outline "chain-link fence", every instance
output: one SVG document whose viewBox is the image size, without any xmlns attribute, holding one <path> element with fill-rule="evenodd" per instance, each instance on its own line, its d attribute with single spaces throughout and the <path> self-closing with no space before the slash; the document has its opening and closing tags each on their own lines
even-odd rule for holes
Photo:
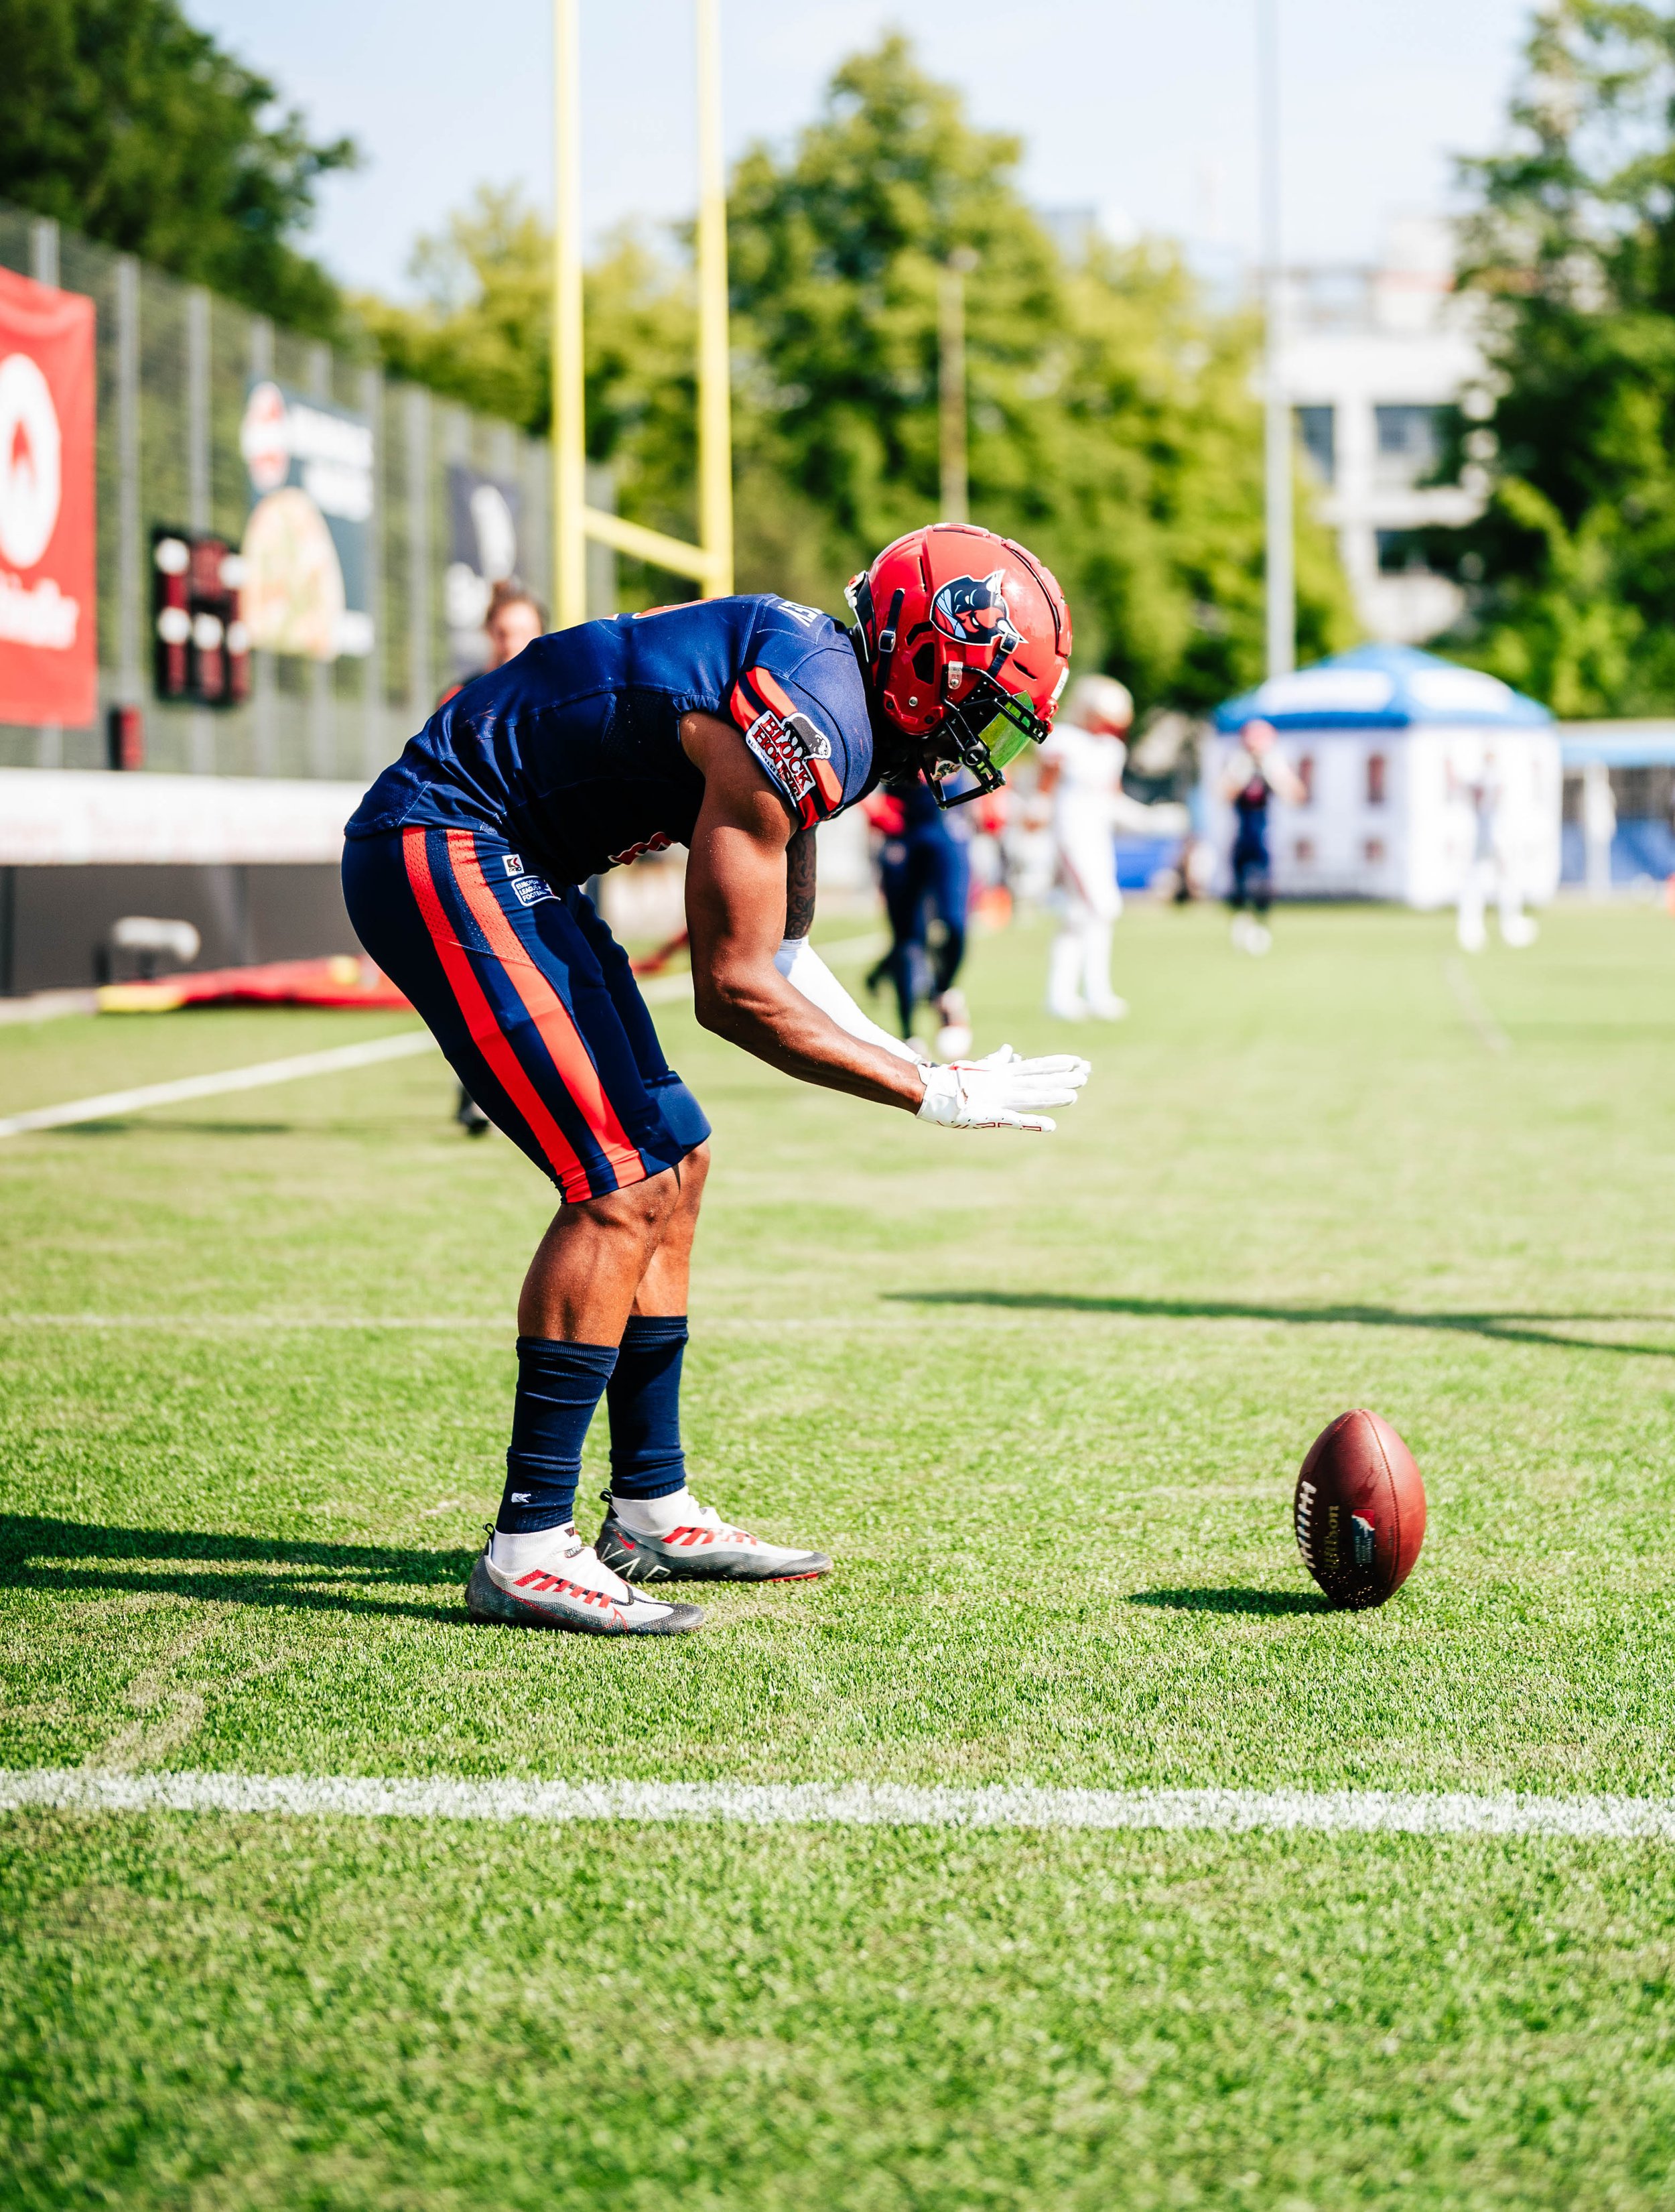
<svg viewBox="0 0 1675 2212">
<path fill-rule="evenodd" d="M 96 307 L 99 724 L 86 729 L 20 727 L 0 718 L 0 766 L 105 767 L 105 710 L 117 704 L 143 708 L 148 767 L 179 772 L 361 779 L 390 759 L 432 710 L 439 689 L 463 667 L 457 548 L 461 470 L 509 489 L 516 512 L 517 571 L 524 583 L 550 600 L 550 471 L 547 445 L 414 386 L 385 381 L 377 370 L 147 265 L 0 204 L 0 265 L 92 298 Z M 152 684 L 152 540 L 157 528 L 218 536 L 237 548 L 252 507 L 252 472 L 240 440 L 252 386 L 265 380 L 361 417 L 372 428 L 373 466 L 364 581 L 371 649 L 331 661 L 264 650 L 252 653 L 249 699 L 234 708 L 197 708 L 158 700 Z M 588 583 L 592 611 L 607 611 L 616 592 L 611 556 L 592 548 Z M 595 505 L 614 506 L 606 474 L 590 471 L 589 496 Z"/>
</svg>

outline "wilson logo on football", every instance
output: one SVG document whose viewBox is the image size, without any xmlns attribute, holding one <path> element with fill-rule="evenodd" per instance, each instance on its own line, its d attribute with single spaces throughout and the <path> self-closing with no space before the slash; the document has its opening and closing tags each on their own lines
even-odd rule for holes
<svg viewBox="0 0 1675 2212">
<path fill-rule="evenodd" d="M 1001 648 L 1003 659 L 1023 643 L 1022 635 L 1013 622 L 1002 586 L 1003 569 L 996 568 L 982 580 L 968 575 L 950 580 L 937 591 L 931 604 L 933 625 L 949 638 L 965 644 Z"/>
</svg>

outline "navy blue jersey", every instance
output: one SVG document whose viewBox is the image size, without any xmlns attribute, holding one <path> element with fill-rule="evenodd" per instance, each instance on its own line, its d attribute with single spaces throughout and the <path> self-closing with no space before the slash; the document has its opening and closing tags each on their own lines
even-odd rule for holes
<svg viewBox="0 0 1675 2212">
<path fill-rule="evenodd" d="M 703 779 L 679 745 L 679 721 L 695 710 L 731 720 L 801 826 L 811 826 L 858 801 L 873 781 L 873 736 L 861 672 L 847 632 L 825 613 L 768 595 L 714 599 L 591 623 L 539 638 L 506 666 L 472 679 L 441 707 L 369 791 L 345 830 L 351 840 L 416 825 L 489 829 L 506 837 L 552 881 L 567 884 L 691 837 L 703 795 Z"/>
</svg>

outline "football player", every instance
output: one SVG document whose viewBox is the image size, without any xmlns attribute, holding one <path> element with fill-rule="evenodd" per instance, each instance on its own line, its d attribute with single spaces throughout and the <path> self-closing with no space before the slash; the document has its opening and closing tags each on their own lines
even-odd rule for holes
<svg viewBox="0 0 1675 2212">
<path fill-rule="evenodd" d="M 725 598 L 590 623 L 537 640 L 505 667 L 466 684 L 374 783 L 348 826 L 343 877 L 349 914 L 368 953 L 416 1005 L 473 1098 L 556 1184 L 562 1202 L 533 1258 L 519 1301 L 518 1375 L 503 1501 L 466 1593 L 473 1619 L 612 1634 L 666 1634 L 697 1626 L 701 1610 L 644 1594 L 664 1580 L 815 1578 L 830 1567 L 822 1553 L 769 1545 L 699 1504 L 688 1490 L 677 1419 L 689 1262 L 707 1162 L 708 1121 L 664 1055 L 626 958 L 580 887 L 592 874 L 678 842 L 689 848 L 686 890 L 695 1009 L 701 1023 L 786 1073 L 950 1129 L 1051 1130 L 1045 1109 L 1073 1103 L 1089 1069 L 1074 1055 L 922 1065 L 864 1016 L 810 948 L 816 825 L 858 802 L 883 775 L 923 771 L 939 791 L 964 769 L 973 793 L 997 788 L 1008 759 L 1049 732 L 1071 649 L 1071 618 L 1056 581 L 1030 553 L 981 529 L 939 525 L 896 540 L 849 586 L 855 627 L 771 595 Z M 609 1406 L 612 1477 L 597 1543 L 584 1544 L 573 1517 L 583 1437 L 601 1395 Z"/>
<path fill-rule="evenodd" d="M 546 611 L 534 594 L 514 579 L 503 579 L 494 585 L 482 627 L 489 647 L 482 673 L 505 666 L 547 629 Z M 458 1085 L 455 1119 L 470 1136 L 481 1138 L 493 1125 L 462 1082 Z M 447 706 L 464 686 L 463 681 L 452 683 L 437 699 L 438 709 Z"/>
<path fill-rule="evenodd" d="M 1110 969 L 1113 929 L 1123 909 L 1116 872 L 1115 839 L 1119 824 L 1143 811 L 1123 795 L 1122 782 L 1127 756 L 1126 739 L 1133 718 L 1133 701 L 1126 687 L 1108 675 L 1091 674 L 1079 678 L 1046 746 L 1032 813 L 1051 821 L 1062 921 L 1049 956 L 1047 1011 L 1059 1019 L 1123 1019 L 1128 1004 L 1112 989 Z"/>
<path fill-rule="evenodd" d="M 1276 750 L 1276 732 L 1269 722 L 1255 718 L 1243 727 L 1240 749 L 1228 762 L 1222 778 L 1222 793 L 1234 805 L 1237 825 L 1231 858 L 1232 883 L 1229 902 L 1233 909 L 1232 941 L 1235 949 L 1260 957 L 1270 950 L 1272 939 L 1266 921 L 1271 900 L 1271 863 L 1268 842 L 1268 808 L 1272 796 L 1295 806 L 1306 804 L 1307 793 L 1301 777 Z"/>
<path fill-rule="evenodd" d="M 914 1008 L 923 998 L 938 1016 L 937 1051 L 956 1060 L 969 1052 L 972 1039 L 968 1007 L 956 981 L 964 957 L 970 884 L 969 826 L 957 803 L 965 794 L 956 787 L 955 805 L 931 789 L 922 775 L 916 774 L 873 792 L 865 803 L 869 821 L 881 835 L 877 867 L 891 937 L 890 947 L 865 979 L 871 994 L 887 978 L 895 989 L 901 1035 L 913 1042 Z"/>
</svg>

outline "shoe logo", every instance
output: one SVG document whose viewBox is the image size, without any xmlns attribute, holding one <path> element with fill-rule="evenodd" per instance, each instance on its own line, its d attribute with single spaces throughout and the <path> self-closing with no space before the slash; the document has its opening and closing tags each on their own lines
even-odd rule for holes
<svg viewBox="0 0 1675 2212">
<path fill-rule="evenodd" d="M 515 1582 L 513 1588 L 520 1589 L 530 1589 L 543 1593 L 551 1593 L 569 1597 L 584 1604 L 609 1612 L 618 1618 L 616 1607 L 607 1594 L 580 1585 L 567 1578 L 543 1571 L 532 1571 Z"/>
<path fill-rule="evenodd" d="M 739 1545 L 759 1546 L 760 1540 L 747 1532 L 734 1528 L 718 1531 L 694 1527 L 680 1527 L 661 1540 L 666 1546 L 682 1545 L 687 1548 L 713 1544 L 719 1540 Z"/>
</svg>

